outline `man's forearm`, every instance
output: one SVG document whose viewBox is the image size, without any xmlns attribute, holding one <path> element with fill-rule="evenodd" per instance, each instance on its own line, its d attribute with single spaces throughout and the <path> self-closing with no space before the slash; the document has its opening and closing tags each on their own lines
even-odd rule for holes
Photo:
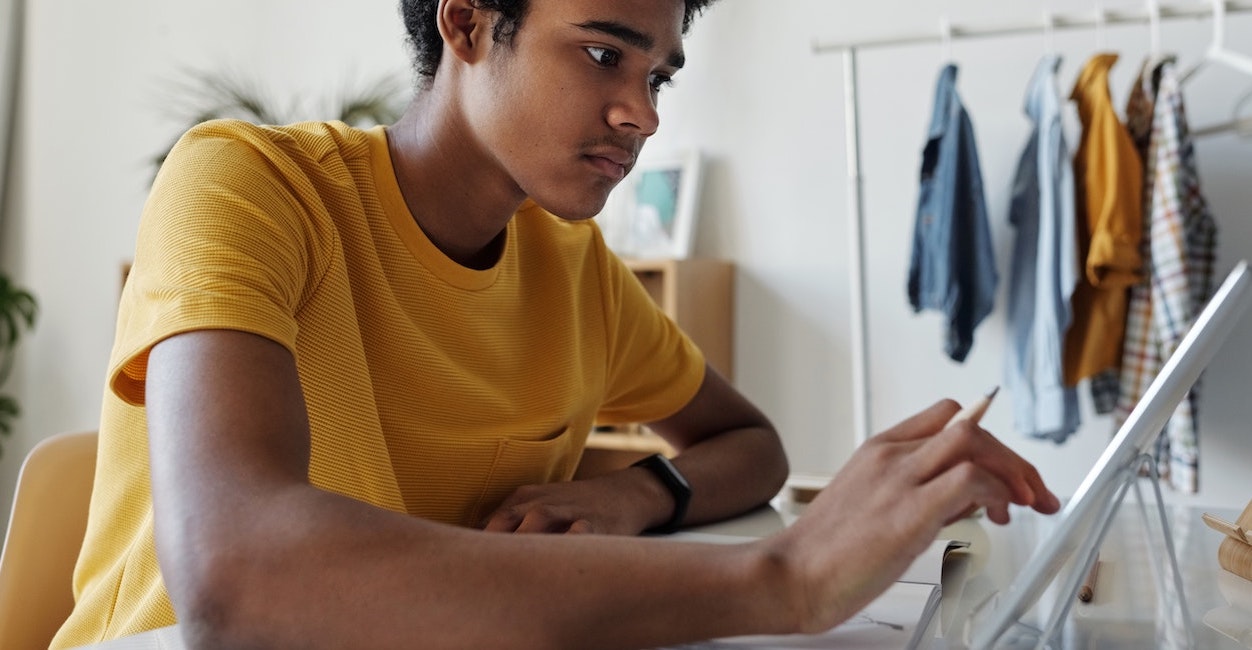
<svg viewBox="0 0 1252 650">
<path fill-rule="evenodd" d="M 737 515 L 765 503 L 781 489 L 788 473 L 788 463 L 776 433 L 769 427 L 753 427 L 729 431 L 703 441 L 684 450 L 672 461 L 692 485 L 692 497 L 684 524 L 695 524 L 718 520 Z"/>
<path fill-rule="evenodd" d="M 704 380 L 696 394 L 683 408 L 669 417 L 649 424 L 650 428 L 670 442 L 680 452 L 673 462 L 691 485 L 692 497 L 684 524 L 702 523 L 736 515 L 766 502 L 776 494 L 786 480 L 788 465 L 780 439 L 767 417 L 713 368 L 706 364 Z M 664 523 L 672 512 L 672 500 L 662 500 L 662 504 L 671 508 L 658 523 Z"/>
<path fill-rule="evenodd" d="M 799 618 L 796 592 L 781 561 L 761 545 L 713 546 L 626 537 L 492 534 L 440 525 L 381 510 L 343 497 L 311 488 L 289 490 L 280 498 L 263 498 L 243 507 L 234 542 L 213 544 L 226 550 L 200 566 L 200 577 L 216 591 L 190 598 L 185 590 L 174 601 L 194 647 L 345 647 L 640 648 L 748 632 L 797 630 Z M 162 566 L 176 571 L 177 561 Z"/>
</svg>

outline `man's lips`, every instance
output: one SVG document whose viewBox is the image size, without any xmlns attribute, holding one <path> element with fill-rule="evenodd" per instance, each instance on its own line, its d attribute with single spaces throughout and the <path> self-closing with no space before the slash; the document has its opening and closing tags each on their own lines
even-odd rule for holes
<svg viewBox="0 0 1252 650">
<path fill-rule="evenodd" d="M 592 165 L 604 175 L 614 180 L 619 181 L 628 173 L 635 163 L 635 155 L 626 149 L 615 147 L 598 147 L 586 152 L 584 156 Z"/>
<path fill-rule="evenodd" d="M 588 154 L 584 157 L 595 169 L 603 175 L 613 180 L 618 181 L 622 180 L 630 169 L 627 163 L 621 163 L 616 160 L 602 156 Z"/>
</svg>

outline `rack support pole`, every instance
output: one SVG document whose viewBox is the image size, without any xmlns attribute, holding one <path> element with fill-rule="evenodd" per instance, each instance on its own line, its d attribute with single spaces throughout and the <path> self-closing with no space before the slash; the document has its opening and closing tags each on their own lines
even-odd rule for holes
<svg viewBox="0 0 1252 650">
<path fill-rule="evenodd" d="M 856 446 L 859 446 L 869 438 L 871 429 L 868 360 L 869 343 L 867 326 L 864 215 L 862 191 L 859 110 L 856 47 L 844 49 L 844 85 L 847 164 L 848 238 L 851 314 L 850 331 L 853 404 L 853 422 Z"/>
</svg>

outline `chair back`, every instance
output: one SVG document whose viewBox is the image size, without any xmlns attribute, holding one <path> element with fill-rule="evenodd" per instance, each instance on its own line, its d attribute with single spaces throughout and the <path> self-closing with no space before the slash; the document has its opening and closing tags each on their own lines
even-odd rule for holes
<svg viewBox="0 0 1252 650">
<path fill-rule="evenodd" d="M 84 537 L 97 453 L 97 433 L 89 432 L 55 435 L 37 444 L 26 457 L 20 471 L 11 514 L 0 560 L 0 646 L 8 650 L 45 650 L 73 609 L 72 575 Z"/>
</svg>

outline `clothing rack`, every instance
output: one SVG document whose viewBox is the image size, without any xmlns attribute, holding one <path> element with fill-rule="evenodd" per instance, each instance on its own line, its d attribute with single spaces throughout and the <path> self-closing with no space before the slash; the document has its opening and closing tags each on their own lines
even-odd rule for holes
<svg viewBox="0 0 1252 650">
<path fill-rule="evenodd" d="M 1151 28 L 1152 52 L 1160 52 L 1159 26 L 1162 20 L 1204 19 L 1216 16 L 1216 3 L 1177 5 L 1148 0 L 1145 8 L 1138 10 L 1118 10 L 1102 9 L 1083 15 L 1045 13 L 1039 21 L 996 26 L 954 25 L 944 20 L 936 31 L 847 41 L 814 41 L 812 48 L 814 55 L 843 54 L 846 146 L 848 161 L 848 217 L 850 252 L 851 320 L 854 431 L 858 447 L 872 434 L 868 364 L 868 325 L 866 305 L 864 215 L 860 142 L 860 110 L 858 96 L 857 55 L 860 50 L 889 48 L 921 44 L 940 43 L 945 49 L 952 41 L 1040 33 L 1047 35 L 1061 30 L 1098 29 L 1120 25 L 1147 25 Z M 1252 12 L 1252 0 L 1225 0 L 1221 5 L 1226 15 Z"/>
<path fill-rule="evenodd" d="M 1127 10 L 1103 9 L 1085 15 L 1061 14 L 1044 14 L 1039 21 L 991 26 L 942 24 L 935 31 L 847 41 L 815 41 L 812 48 L 815 55 L 931 43 L 942 43 L 947 40 L 962 40 L 1011 35 L 1034 34 L 1043 32 L 1101 28 L 1122 25 L 1155 25 L 1158 21 L 1181 19 L 1206 19 L 1214 15 L 1211 3 L 1186 5 L 1160 4 L 1149 1 L 1145 9 Z M 1224 7 L 1227 14 L 1252 12 L 1252 2 L 1245 0 L 1227 0 Z"/>
</svg>

